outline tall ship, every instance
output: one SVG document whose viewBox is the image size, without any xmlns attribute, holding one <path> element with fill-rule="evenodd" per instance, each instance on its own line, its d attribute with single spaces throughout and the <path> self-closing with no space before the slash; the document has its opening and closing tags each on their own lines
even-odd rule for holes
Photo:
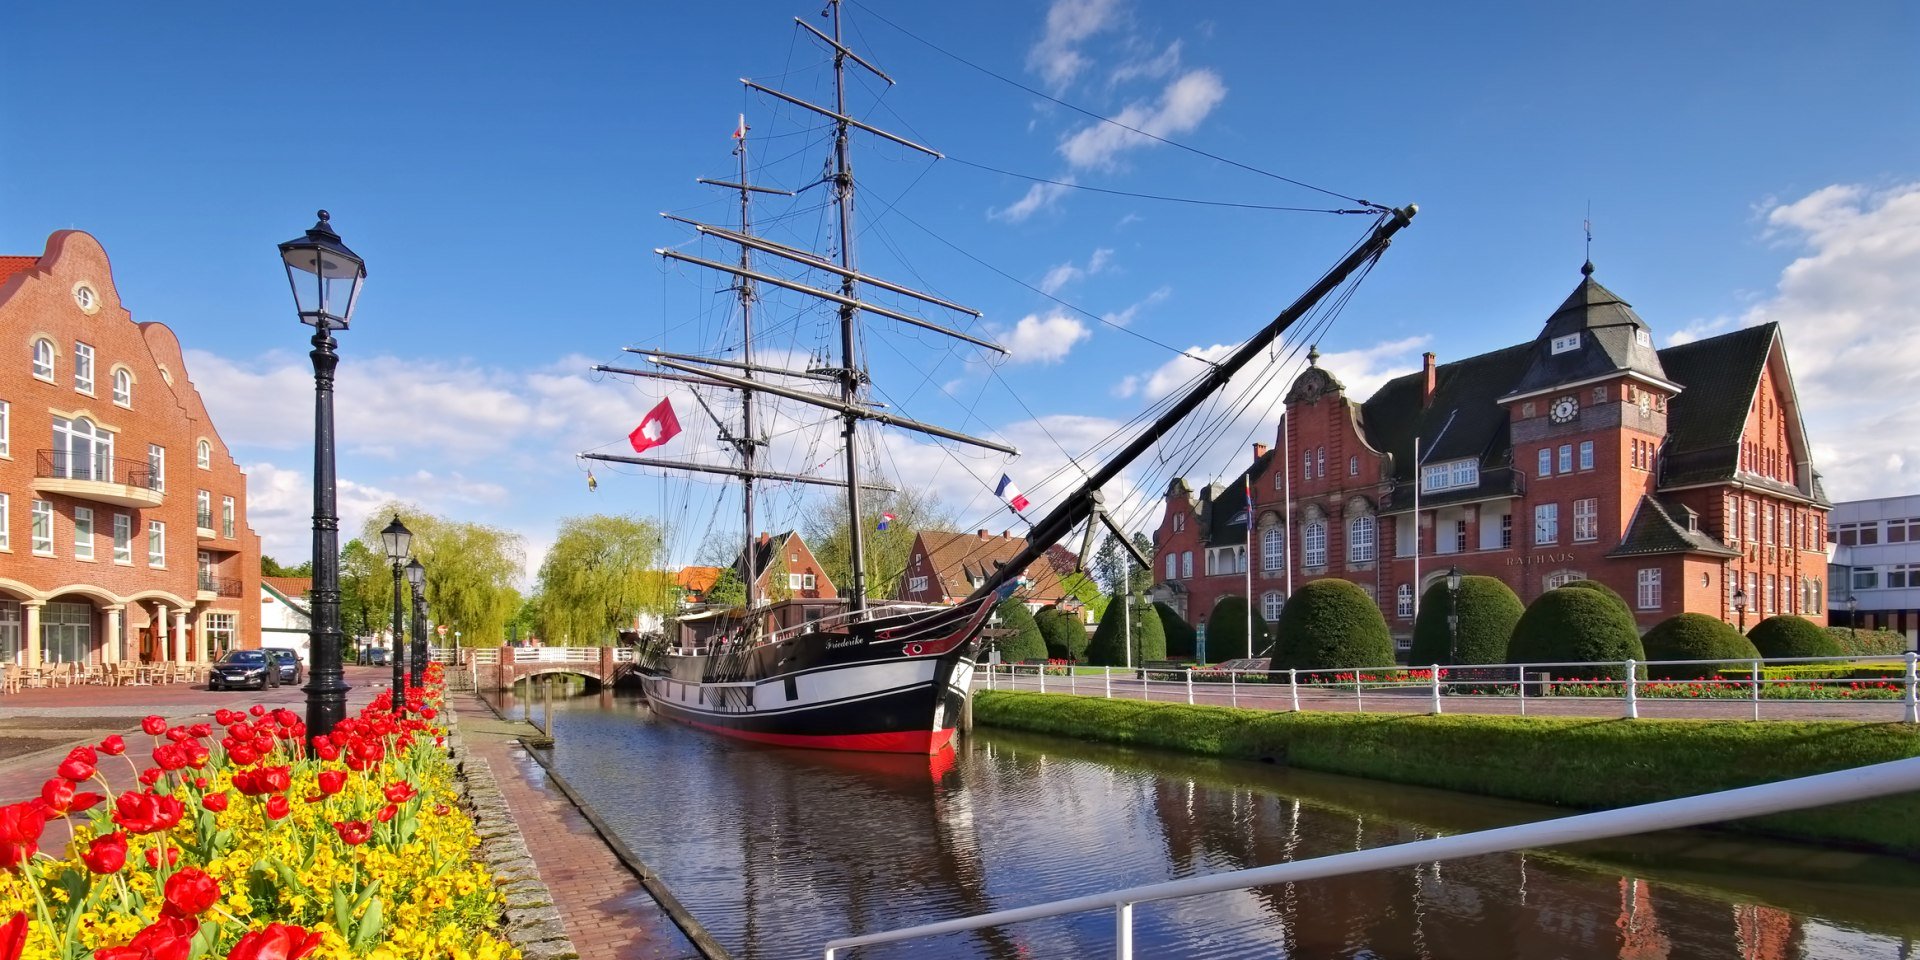
<svg viewBox="0 0 1920 960">
<path fill-rule="evenodd" d="M 983 633 L 997 603 L 1015 592 L 1028 568 L 1083 526 L 1088 544 L 1097 530 L 1107 530 L 1143 566 L 1152 566 L 1105 508 L 1101 490 L 1162 443 L 1179 423 L 1225 389 L 1235 373 L 1270 355 L 1288 329 L 1370 268 L 1417 210 L 1359 202 L 1372 218 L 1368 233 L 1291 305 L 1206 369 L 1185 391 L 1156 405 L 1098 466 L 1080 471 L 1081 481 L 1029 526 L 1022 549 L 971 580 L 971 593 L 941 606 L 870 597 L 864 499 L 888 487 L 863 473 L 863 433 L 880 426 L 1016 457 L 1016 447 L 904 416 L 874 399 L 861 347 L 863 322 L 903 324 L 993 355 L 1009 351 L 991 340 L 892 305 L 904 303 L 978 320 L 981 312 L 856 268 L 852 151 L 857 136 L 939 159 L 939 151 L 854 117 L 848 107 L 850 67 L 891 86 L 895 81 L 843 41 L 841 0 L 827 0 L 828 31 L 794 19 L 832 59 L 832 107 L 743 78 L 747 90 L 819 119 L 831 133 L 831 155 L 817 186 L 831 192 L 831 256 L 754 233 L 754 198 L 796 193 L 751 181 L 746 118 L 734 130 L 738 180 L 699 179 L 738 197 L 738 224 L 724 225 L 661 214 L 738 254 L 728 259 L 702 257 L 669 248 L 655 250 L 663 259 L 725 279 L 735 299 L 740 338 L 722 357 L 627 347 L 647 361 L 645 368 L 596 366 L 602 372 L 675 383 L 738 397 L 738 416 L 722 419 L 701 399 L 733 461 L 723 464 L 586 451 L 581 458 L 723 479 L 740 487 L 744 541 L 737 565 L 745 588 L 745 602 L 684 618 L 678 635 L 642 645 L 636 666 L 651 708 L 659 714 L 717 734 L 777 746 L 933 755 L 950 745 L 970 689 Z M 756 487 L 769 484 L 834 486 L 844 492 L 851 577 L 834 603 L 807 602 L 760 586 L 778 557 L 755 532 Z M 804 369 L 769 364 L 756 356 L 756 306 L 769 286 L 828 306 L 837 321 L 837 357 L 816 356 Z M 837 473 L 773 471 L 763 462 L 768 433 L 755 408 L 770 399 L 827 411 L 840 425 Z M 642 453 L 679 430 L 677 417 L 664 401 L 636 430 L 632 445 Z M 755 263 L 760 256 L 789 269 L 780 274 Z M 892 300 L 877 303 L 869 292 L 884 291 Z"/>
</svg>

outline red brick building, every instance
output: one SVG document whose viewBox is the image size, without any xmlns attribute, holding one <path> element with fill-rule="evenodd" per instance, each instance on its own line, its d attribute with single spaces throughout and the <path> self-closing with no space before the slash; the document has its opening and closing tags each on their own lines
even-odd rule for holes
<svg viewBox="0 0 1920 960">
<path fill-rule="evenodd" d="M 908 563 L 894 594 L 898 600 L 935 604 L 952 604 L 970 595 L 977 586 L 1027 546 L 1025 538 L 1012 536 L 1009 530 L 995 535 L 984 529 L 972 532 L 917 531 Z M 1017 595 L 1034 610 L 1049 605 L 1064 605 L 1072 599 L 1071 609 L 1079 610 L 1079 600 L 1070 597 L 1062 583 L 1062 568 L 1049 556 L 1044 556 L 1025 571 L 1028 582 Z M 1072 572 L 1072 554 L 1065 550 L 1067 573 Z"/>
<path fill-rule="evenodd" d="M 1245 594 L 1246 564 L 1251 562 L 1255 608 L 1276 620 L 1288 585 L 1332 575 L 1354 581 L 1374 596 L 1395 635 L 1409 638 L 1419 592 L 1453 568 L 1503 579 L 1526 602 L 1573 578 L 1598 579 L 1626 597 L 1642 629 L 1681 612 L 1698 612 L 1739 623 L 1787 612 L 1826 622 L 1825 527 L 1830 506 L 1814 468 L 1780 330 L 1772 323 L 1657 351 L 1648 325 L 1626 303 L 1592 278 L 1589 263 L 1578 286 L 1530 342 L 1442 365 L 1429 353 L 1423 371 L 1390 381 L 1363 402 L 1349 398 L 1333 372 L 1319 367 L 1317 351 L 1289 391 L 1275 451 L 1256 444 L 1254 463 L 1231 482 L 1194 491 L 1183 479 L 1173 481 L 1156 541 L 1156 594 L 1196 621 L 1204 621 L 1219 596 Z M 1254 525 L 1251 557 L 1246 557 L 1248 515 Z"/>
<path fill-rule="evenodd" d="M 136 323 L 120 301 L 102 245 L 87 233 L 70 230 L 53 233 L 42 255 L 0 257 L 0 662 L 204 661 L 226 648 L 260 646 L 259 537 L 247 526 L 245 478 L 223 443 L 191 381 L 174 331 L 159 323 Z"/>
</svg>

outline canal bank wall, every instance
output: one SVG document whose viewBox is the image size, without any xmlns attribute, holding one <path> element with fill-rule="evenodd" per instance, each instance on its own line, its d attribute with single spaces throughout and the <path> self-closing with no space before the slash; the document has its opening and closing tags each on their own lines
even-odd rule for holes
<svg viewBox="0 0 1920 960">
<path fill-rule="evenodd" d="M 1908 725 L 1837 722 L 1651 720 L 1394 715 L 1267 711 L 992 691 L 975 692 L 974 722 L 986 726 L 1228 758 L 1272 762 L 1306 769 L 1581 809 L 1614 808 L 1920 756 L 1920 731 Z M 1830 844 L 1920 859 L 1920 796 L 1910 795 L 1727 823 L 1724 829 Z"/>
</svg>

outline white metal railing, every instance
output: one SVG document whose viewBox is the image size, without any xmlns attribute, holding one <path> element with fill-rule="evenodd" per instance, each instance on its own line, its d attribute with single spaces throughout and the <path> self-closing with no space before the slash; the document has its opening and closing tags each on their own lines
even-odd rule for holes
<svg viewBox="0 0 1920 960">
<path fill-rule="evenodd" d="M 993 664 L 976 671 L 975 684 L 987 688 L 1192 703 L 1203 702 L 1253 708 L 1367 710 L 1387 711 L 1445 713 L 1449 707 L 1471 713 L 1525 714 L 1550 702 L 1562 714 L 1570 703 L 1618 703 L 1620 716 L 1636 718 L 1643 703 L 1744 705 L 1753 720 L 1763 719 L 1763 704 L 1883 705 L 1909 723 L 1920 722 L 1920 654 L 1910 652 L 1901 656 L 1497 664 L 1326 670 L 1247 670 L 1188 666 L 1090 668 L 1060 664 Z M 1846 664 L 1890 667 L 1898 675 L 1883 678 L 1826 675 L 1766 676 L 1767 668 Z M 1653 679 L 1674 672 L 1668 668 L 1690 668 L 1710 675 L 1696 679 Z"/>
<path fill-rule="evenodd" d="M 849 948 L 905 941 L 1111 908 L 1115 915 L 1115 958 L 1131 960 L 1134 904 L 1192 897 L 1260 886 L 1312 880 L 1439 861 L 1552 846 L 1693 826 L 1873 798 L 1920 789 L 1920 757 L 1708 794 L 1538 822 L 1134 887 L 882 932 L 832 939 L 825 946 L 826 960 Z"/>
</svg>

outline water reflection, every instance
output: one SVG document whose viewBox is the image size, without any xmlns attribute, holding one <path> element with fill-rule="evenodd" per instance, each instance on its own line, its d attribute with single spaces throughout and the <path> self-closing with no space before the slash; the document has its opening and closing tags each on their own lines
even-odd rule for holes
<svg viewBox="0 0 1920 960">
<path fill-rule="evenodd" d="M 755 748 L 654 719 L 640 700 L 622 693 L 597 692 L 555 701 L 555 765 L 723 943 L 743 958 L 817 957 L 825 939 L 1146 883 L 1396 843 L 1553 815 L 1545 808 L 1261 766 L 1137 752 L 1041 737 L 981 733 L 933 759 Z M 1908 905 L 1920 886 L 1917 866 L 1883 858 L 1699 833 L 1678 833 L 1522 855 L 1498 855 L 1139 906 L 1135 939 L 1140 956 L 1354 958 L 1728 958 L 1773 960 L 1905 956 L 1917 921 Z M 859 957 L 1073 957 L 1111 954 L 1112 915 L 1097 913 L 860 952 Z"/>
</svg>

